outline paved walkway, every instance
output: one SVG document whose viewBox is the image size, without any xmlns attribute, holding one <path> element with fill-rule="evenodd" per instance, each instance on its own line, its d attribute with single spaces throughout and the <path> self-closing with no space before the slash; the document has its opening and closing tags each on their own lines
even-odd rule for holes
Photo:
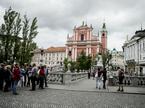
<svg viewBox="0 0 145 108">
<path fill-rule="evenodd" d="M 72 90 L 83 91 L 90 91 L 105 92 L 109 92 L 118 93 L 117 91 L 118 87 L 116 86 L 110 86 L 106 88 L 108 89 L 100 89 L 102 90 L 96 89 L 96 80 L 90 79 L 84 79 L 86 80 L 82 80 L 75 83 L 63 85 L 59 85 L 49 84 L 49 88 L 56 89 Z M 143 87 L 124 87 L 124 92 L 122 93 L 134 93 L 145 94 L 145 86 Z"/>
<path fill-rule="evenodd" d="M 0 92 L 0 108 L 145 108 L 145 95 L 133 94 L 122 94 L 114 93 L 96 92 L 78 91 L 60 90 L 46 88 L 42 90 L 38 89 L 35 91 L 29 91 L 29 88 L 22 88 L 18 90 L 19 94 L 20 95 L 12 95 L 12 93 L 11 92 L 7 93 Z"/>
<path fill-rule="evenodd" d="M 128 93 L 120 93 L 116 92 L 117 87 L 109 87 L 108 89 L 104 90 L 99 90 L 95 88 L 95 80 L 90 79 L 90 80 L 87 79 L 73 84 L 63 85 L 55 85 L 49 84 L 49 87 L 42 90 L 37 87 L 36 91 L 29 91 L 30 87 L 18 88 L 18 91 L 19 95 L 12 95 L 12 93 L 11 92 L 5 93 L 1 91 L 0 92 L 0 108 L 145 108 L 145 95 L 143 94 L 139 94 L 137 93 L 145 93 L 143 88 L 134 88 L 128 87 L 125 88 L 125 92 L 130 92 Z M 137 94 L 133 94 L 136 92 Z"/>
</svg>

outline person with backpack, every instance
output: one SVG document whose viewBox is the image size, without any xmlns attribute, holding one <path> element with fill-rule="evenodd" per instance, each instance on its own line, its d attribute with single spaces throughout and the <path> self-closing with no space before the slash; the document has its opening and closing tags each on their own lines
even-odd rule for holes
<svg viewBox="0 0 145 108">
<path fill-rule="evenodd" d="M 39 73 L 39 79 L 40 83 L 39 84 L 39 88 L 44 89 L 44 83 L 45 75 L 45 71 L 44 66 L 41 66 Z"/>
<path fill-rule="evenodd" d="M 124 73 L 123 69 L 120 69 L 120 67 L 118 67 L 118 73 L 119 83 L 119 87 L 117 91 L 119 91 L 123 92 L 124 91 L 123 86 Z"/>
<path fill-rule="evenodd" d="M 20 86 L 23 87 L 24 87 L 25 78 L 26 72 L 23 65 L 22 65 L 20 69 L 20 77 L 21 75 L 20 82 Z"/>
<path fill-rule="evenodd" d="M 31 69 L 32 74 L 31 77 L 32 89 L 29 90 L 34 91 L 36 90 L 36 82 L 37 74 L 38 68 L 37 70 L 36 64 L 33 64 L 32 71 Z"/>
<path fill-rule="evenodd" d="M 27 75 L 28 73 L 28 76 L 27 87 L 30 87 L 30 83 L 32 74 L 32 67 L 33 66 L 29 65 Z"/>
<path fill-rule="evenodd" d="M 14 95 L 18 95 L 17 91 L 16 93 L 16 88 L 18 83 L 20 79 L 20 69 L 18 64 L 14 64 L 16 65 L 14 66 L 12 71 L 13 83 L 12 90 Z"/>
<path fill-rule="evenodd" d="M 96 88 L 97 88 L 101 89 L 102 87 L 102 80 L 103 76 L 102 75 L 102 71 L 99 67 L 98 70 L 95 76 L 96 78 Z"/>
</svg>

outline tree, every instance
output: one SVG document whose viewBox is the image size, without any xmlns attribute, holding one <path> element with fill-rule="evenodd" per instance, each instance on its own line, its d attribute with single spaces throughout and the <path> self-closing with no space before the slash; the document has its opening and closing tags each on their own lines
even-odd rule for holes
<svg viewBox="0 0 145 108">
<path fill-rule="evenodd" d="M 30 63 L 32 56 L 31 50 L 32 51 L 37 47 L 35 42 L 33 40 L 36 36 L 38 34 L 37 29 L 38 28 L 37 24 L 37 20 L 36 16 L 32 21 L 30 25 L 29 21 L 30 22 L 27 17 L 26 14 L 22 20 L 19 12 L 13 11 L 11 7 L 5 12 L 3 19 L 4 17 L 4 23 L 1 25 L 0 30 L 0 34 L 4 35 L 2 36 L 4 37 L 0 38 L 0 42 L 2 46 L 0 50 L 1 50 L 0 53 L 2 58 L 0 58 L 1 62 L 8 62 L 6 61 L 12 59 L 12 63 L 16 58 L 16 61 L 20 62 L 21 64 L 26 63 Z M 20 36 L 21 32 L 22 34 L 22 39 Z"/>
<path fill-rule="evenodd" d="M 1 41 L 3 46 L 3 58 L 4 56 L 3 60 L 6 61 L 9 59 L 10 59 L 11 56 L 16 56 L 18 51 L 19 50 L 16 50 L 18 46 L 17 43 L 18 45 L 18 38 L 17 38 L 19 34 L 21 29 L 21 25 L 20 14 L 19 14 L 15 11 L 13 11 L 11 7 L 6 11 L 5 12 L 3 19 L 4 19 L 4 23 L 2 24 L 0 30 L 2 35 L 3 33 L 4 35 L 4 36 Z M 13 52 L 12 50 L 12 46 L 14 50 Z"/>
<path fill-rule="evenodd" d="M 64 71 L 66 72 L 67 71 L 67 67 L 68 63 L 69 63 L 67 58 L 65 58 L 63 62 L 64 66 Z"/>
<path fill-rule="evenodd" d="M 32 56 L 31 50 L 32 51 L 37 47 L 35 42 L 33 42 L 33 40 L 36 36 L 38 34 L 37 29 L 38 28 L 37 23 L 37 18 L 34 18 L 30 26 L 29 25 L 29 20 L 25 14 L 24 17 L 23 23 L 22 36 L 22 40 L 23 40 L 21 44 L 21 51 L 20 55 L 21 53 L 20 63 L 30 63 Z"/>
<path fill-rule="evenodd" d="M 103 52 L 102 55 L 102 60 L 103 68 L 105 68 L 108 64 L 109 66 L 109 62 L 112 58 L 112 56 L 109 51 L 105 51 L 107 52 Z"/>
<path fill-rule="evenodd" d="M 90 56 L 91 55 L 87 56 L 85 54 L 83 50 L 80 55 L 77 59 L 77 65 L 79 66 L 78 69 L 85 70 L 89 70 L 91 67 L 92 61 L 92 57 Z"/>
</svg>

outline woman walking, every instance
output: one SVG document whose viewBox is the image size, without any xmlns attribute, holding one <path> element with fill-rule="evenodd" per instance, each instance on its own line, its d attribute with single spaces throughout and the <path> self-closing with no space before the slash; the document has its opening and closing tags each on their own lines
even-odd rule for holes
<svg viewBox="0 0 145 108">
<path fill-rule="evenodd" d="M 39 79 L 40 83 L 39 84 L 39 88 L 44 89 L 44 83 L 45 73 L 44 66 L 41 66 L 39 74 Z"/>
</svg>

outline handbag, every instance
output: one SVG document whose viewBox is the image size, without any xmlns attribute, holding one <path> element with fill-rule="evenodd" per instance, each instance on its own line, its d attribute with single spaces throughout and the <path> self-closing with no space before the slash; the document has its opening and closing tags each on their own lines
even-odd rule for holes
<svg viewBox="0 0 145 108">
<path fill-rule="evenodd" d="M 95 77 L 98 77 L 98 74 L 96 72 Z"/>
<path fill-rule="evenodd" d="M 102 76 L 101 78 L 102 82 L 104 79 Z"/>
</svg>

